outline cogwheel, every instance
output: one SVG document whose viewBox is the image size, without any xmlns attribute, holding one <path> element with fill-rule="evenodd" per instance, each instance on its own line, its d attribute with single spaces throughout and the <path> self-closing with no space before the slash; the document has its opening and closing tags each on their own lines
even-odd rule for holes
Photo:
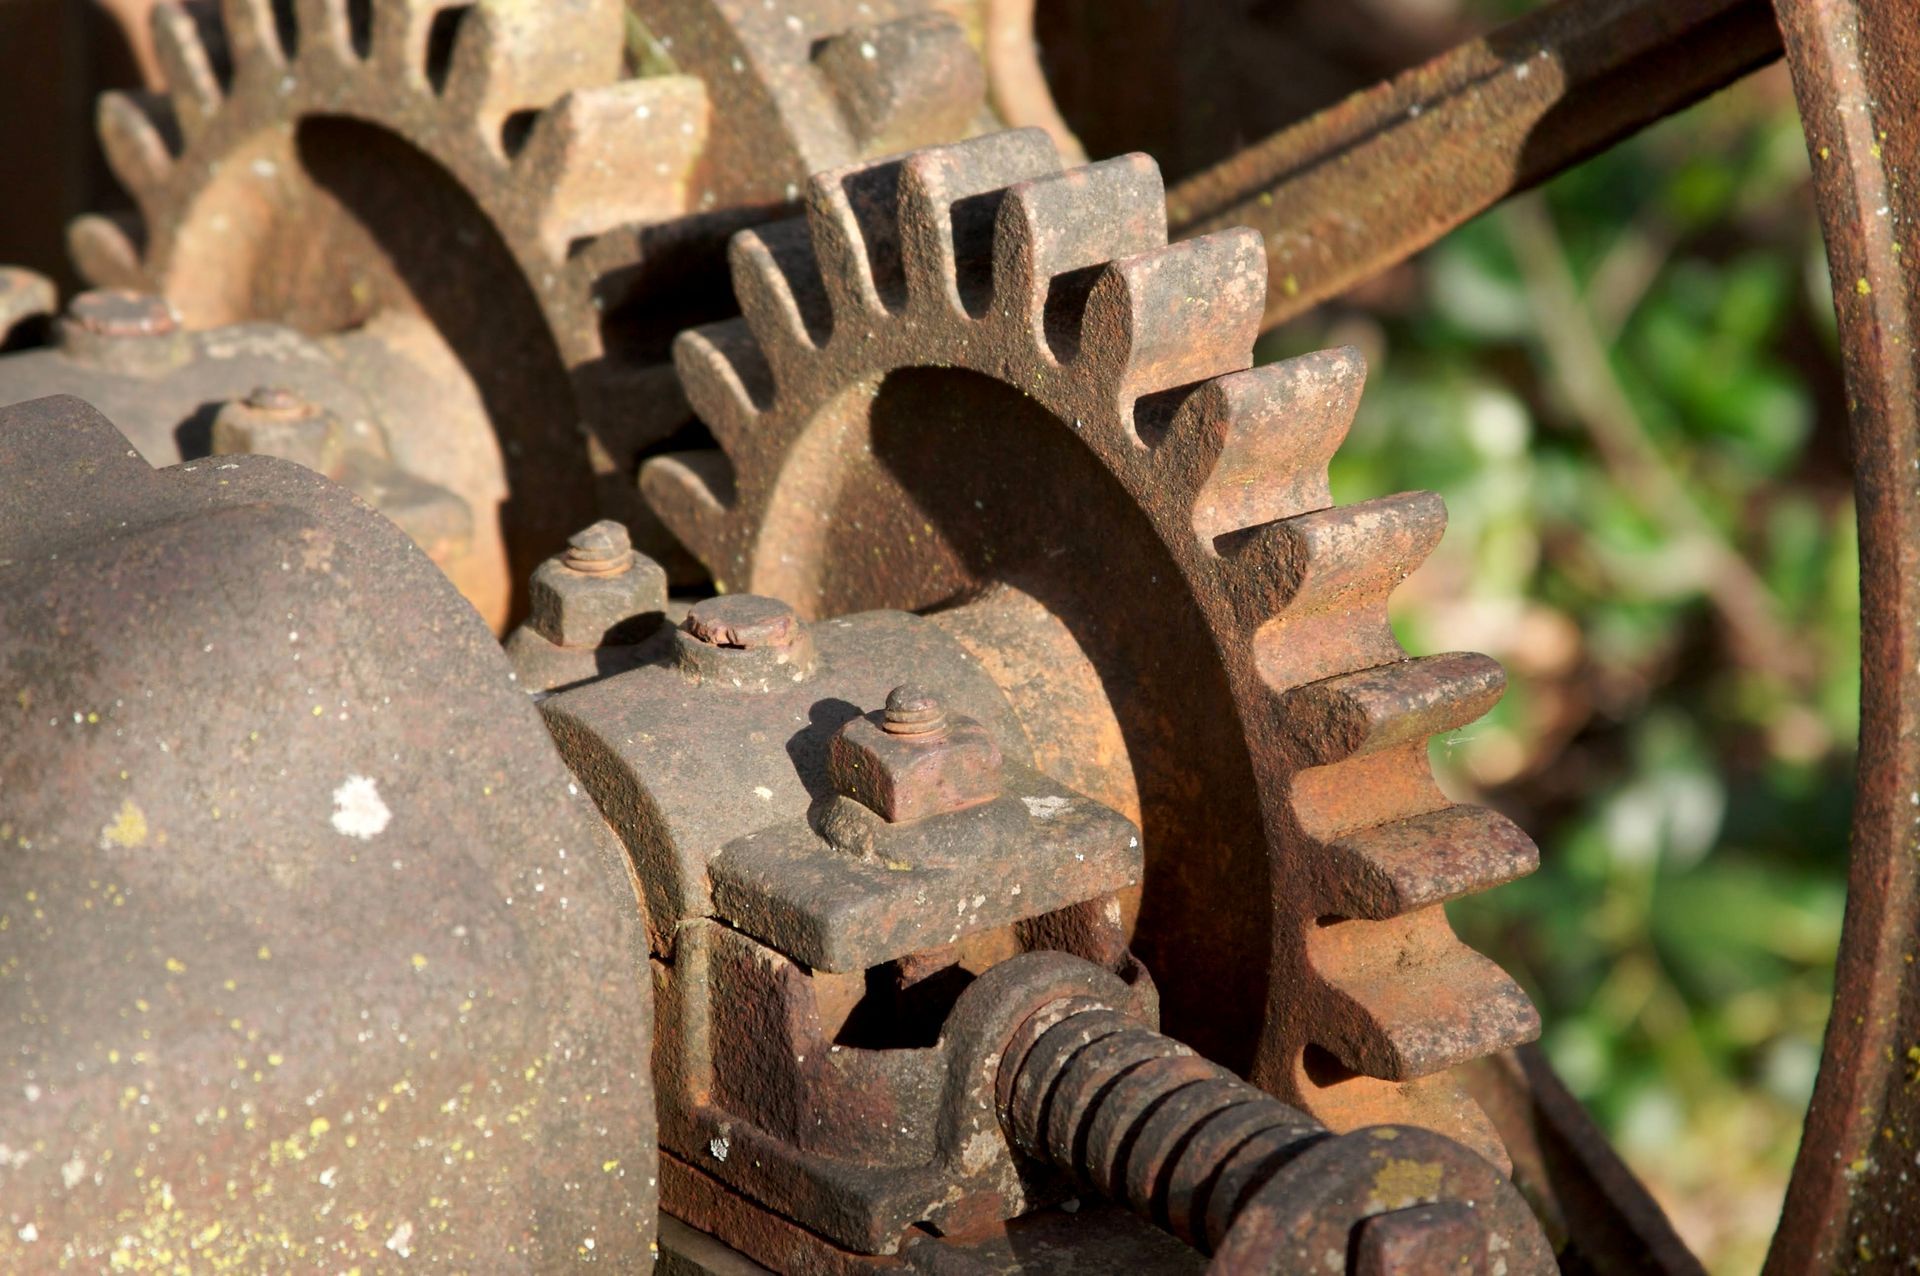
<svg viewBox="0 0 1920 1276">
<path fill-rule="evenodd" d="M 109 163 L 138 205 L 137 226 L 94 215 L 74 223 L 69 245 L 93 283 L 162 291 L 193 328 L 268 319 L 320 334 L 358 327 L 392 311 L 424 316 L 467 369 L 495 431 L 470 449 L 451 444 L 427 478 L 458 490 L 479 511 L 500 507 L 516 583 L 599 510 L 629 520 L 641 513 L 632 482 L 639 452 L 688 421 L 666 354 L 674 331 L 730 311 L 720 263 L 726 235 L 783 207 L 806 172 L 901 148 L 963 136 L 983 123 L 983 72 L 958 22 L 918 1 L 792 3 L 736 0 L 221 0 L 216 16 L 165 3 L 154 12 L 154 40 L 166 94 L 110 93 L 99 102 L 98 131 Z"/>
<path fill-rule="evenodd" d="M 1440 498 L 1420 492 L 1333 508 L 1325 466 L 1349 426 L 1364 375 L 1358 354 L 1340 349 L 1253 369 L 1265 271 L 1259 235 L 1242 229 L 1168 246 L 1160 173 L 1147 157 L 1129 156 L 1065 172 L 1043 133 L 1021 130 L 824 174 L 809 182 L 804 217 L 739 233 L 730 246 L 743 316 L 683 334 L 674 353 L 687 394 L 721 450 L 656 457 L 641 469 L 646 499 L 725 588 L 782 596 L 816 617 L 886 606 L 933 612 L 1007 686 L 1044 766 L 1139 819 L 1148 844 L 1134 943 L 1164 988 L 1169 1030 L 1337 1126 L 1401 1119 L 1437 1127 L 1504 1161 L 1492 1128 L 1447 1074 L 1453 1066 L 1536 1036 L 1539 1019 L 1519 987 L 1451 933 L 1443 901 L 1523 875 L 1538 863 L 1532 842 L 1498 814 L 1450 804 L 1431 779 L 1426 738 L 1478 718 L 1503 689 L 1499 666 L 1476 654 L 1409 659 L 1388 628 L 1387 595 L 1435 545 L 1445 522 Z"/>
</svg>

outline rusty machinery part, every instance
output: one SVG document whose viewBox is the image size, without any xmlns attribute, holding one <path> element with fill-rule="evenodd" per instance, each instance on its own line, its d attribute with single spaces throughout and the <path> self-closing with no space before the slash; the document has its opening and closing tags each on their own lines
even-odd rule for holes
<svg viewBox="0 0 1920 1276">
<path fill-rule="evenodd" d="M 1034 771 L 1010 689 L 937 622 L 905 612 L 870 612 L 809 624 L 775 598 L 732 593 L 694 605 L 676 627 L 663 623 L 654 584 L 637 591 L 620 582 L 638 568 L 630 547 L 603 525 L 540 570 L 582 623 L 560 647 L 634 653 L 610 672 L 588 671 L 542 703 L 562 752 L 627 845 L 648 903 L 660 1014 L 656 1062 L 666 1210 L 776 1270 L 863 1271 L 894 1256 L 916 1268 L 931 1260 L 915 1242 L 975 1243 L 1092 1188 L 1219 1257 L 1220 1271 L 1287 1270 L 1295 1250 L 1346 1252 L 1346 1235 L 1371 1214 L 1446 1201 L 1468 1216 L 1383 1222 L 1380 1242 L 1495 1245 L 1515 1271 L 1546 1271 L 1551 1255 L 1523 1202 L 1484 1159 L 1425 1131 L 1375 1131 L 1341 1138 L 1157 1033 L 1154 986 L 1124 945 L 1117 893 L 1137 884 L 1142 861 L 1137 828 L 1116 811 Z M 1190 1150 L 1174 1219 L 1156 1173 Z M 1192 1257 L 1173 1250 L 1134 1270 L 1192 1271 Z M 513 643 L 523 673 L 539 674 L 554 654 Z M 1193 1211 L 1205 1191 L 1216 1201 L 1210 1233 Z M 1119 1236 L 1110 1216 L 1091 1234 Z"/>
<path fill-rule="evenodd" d="M 1321 1124 L 1188 1050 L 1095 993 L 1100 977 L 1085 978 L 1083 994 L 1035 1003 L 1030 994 L 1038 971 L 1058 981 L 1079 959 L 1048 952 L 1012 959 L 980 978 L 963 997 L 957 1015 L 989 1016 L 977 1003 L 989 1003 L 1008 1029 L 993 1038 L 996 1108 L 1016 1147 L 1071 1174 L 1079 1185 L 1116 1199 L 1215 1257 L 1214 1271 L 1224 1274 L 1320 1270 L 1415 1274 L 1443 1270 L 1543 1273 L 1556 1270 L 1554 1257 L 1526 1202 L 1498 1170 L 1460 1145 L 1426 1130 L 1382 1125 L 1334 1137 Z"/>
<path fill-rule="evenodd" d="M 150 464 L 163 467 L 187 458 L 247 452 L 282 456 L 341 481 L 404 528 L 496 628 L 508 618 L 505 552 L 496 520 L 474 511 L 491 511 L 506 493 L 502 466 L 483 406 L 460 366 L 424 320 L 390 313 L 352 332 L 314 339 L 277 324 L 249 323 L 189 332 L 160 296 L 115 289 L 78 293 L 55 318 L 52 284 L 26 271 L 0 270 L 0 333 L 40 326 L 41 340 L 0 357 L 0 404 L 64 394 L 83 398 L 111 417 Z"/>
<path fill-rule="evenodd" d="M 1348 426 L 1363 376 L 1358 355 L 1340 350 L 1250 370 L 1264 289 L 1259 238 L 1249 230 L 1168 247 L 1163 190 L 1151 161 L 1131 156 L 1064 173 L 1043 134 L 1005 133 L 814 178 L 804 219 L 738 234 L 731 252 L 744 318 L 692 331 L 675 348 L 688 395 L 723 450 L 649 461 L 641 485 L 663 519 L 726 588 L 777 594 L 818 618 L 882 606 L 927 611 L 1008 688 L 1042 771 L 1121 810 L 1145 829 L 1147 868 L 1134 943 L 1163 984 L 1173 1033 L 1338 1128 L 1390 1120 L 1432 1126 L 1499 1160 L 1499 1140 L 1447 1075 L 1452 1066 L 1532 1037 L 1538 1018 L 1516 984 L 1453 937 L 1440 904 L 1532 870 L 1534 846 L 1501 816 L 1447 803 L 1427 770 L 1426 737 L 1478 718 L 1502 690 L 1498 666 L 1475 655 L 1406 659 L 1386 624 L 1386 597 L 1442 533 L 1440 500 L 1422 493 L 1331 509 L 1325 466 Z"/>
<path fill-rule="evenodd" d="M 783 206 L 809 171 L 969 132 L 984 123 L 980 63 L 956 21 L 913 0 L 765 5 L 756 0 L 560 0 L 539 6 L 509 2 L 223 0 L 217 18 L 164 3 L 154 12 L 154 39 L 169 84 L 167 94 L 114 93 L 100 101 L 99 137 L 111 165 L 139 206 L 136 226 L 94 215 L 75 222 L 69 240 L 80 270 L 97 283 L 165 294 L 191 329 L 267 319 L 316 335 L 349 331 L 394 311 L 425 318 L 467 369 L 493 422 L 510 489 L 485 512 L 502 520 L 515 584 L 597 510 L 635 526 L 657 556 L 632 479 L 638 453 L 688 420 L 667 360 L 667 343 L 680 326 L 730 312 L 721 260 L 726 233 Z"/>
<path fill-rule="evenodd" d="M 1331 107 L 1181 181 L 1168 195 L 1177 238 L 1245 225 L 1262 231 L 1269 258 L 1265 326 L 1275 326 L 1401 261 L 1488 208 L 1713 92 L 1781 54 L 1781 34 L 1767 0 L 1561 0 Z"/>
<path fill-rule="evenodd" d="M 136 1270 L 169 1252 L 168 1266 L 384 1270 L 403 1259 L 459 1270 L 550 1270 L 585 1253 L 637 1270 L 650 1264 L 655 1221 L 650 989 L 640 909 L 620 846 L 571 779 L 488 630 L 415 546 L 340 487 L 276 458 L 152 469 L 105 419 L 77 400 L 55 397 L 0 410 L 0 708 L 8 743 L 0 759 L 0 978 L 7 1155 L 0 1165 L 0 1270 Z"/>
<path fill-rule="evenodd" d="M 561 751 L 627 845 L 646 901 L 660 1009 L 656 1073 L 668 1206 L 751 1253 L 779 1219 L 816 1237 L 819 1262 L 893 1253 L 920 1223 L 954 1234 L 1028 1213 L 1032 1201 L 976 1085 L 952 1079 L 978 1043 L 942 1023 L 959 985 L 1021 950 L 1056 946 L 1130 975 L 1117 997 L 1150 1012 L 1152 987 L 1124 949 L 1113 893 L 1139 881 L 1139 836 L 1123 816 L 1035 772 L 1006 694 L 948 632 L 910 613 L 876 612 L 808 625 L 775 599 L 734 594 L 697 603 L 676 627 L 638 601 L 656 632 L 630 635 L 648 656 L 628 671 L 587 679 L 541 701 Z M 705 1183 L 766 1218 L 746 1235 L 703 1212 L 696 1198 Z M 900 681 L 907 673 L 940 690 L 910 709 Z"/>
</svg>

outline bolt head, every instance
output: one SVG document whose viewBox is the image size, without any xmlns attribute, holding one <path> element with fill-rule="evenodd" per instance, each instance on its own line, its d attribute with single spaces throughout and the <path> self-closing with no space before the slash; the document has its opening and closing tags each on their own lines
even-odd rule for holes
<svg viewBox="0 0 1920 1276">
<path fill-rule="evenodd" d="M 170 335 L 179 329 L 178 318 L 166 300 L 156 295 L 121 289 L 98 289 L 80 293 L 69 302 L 65 317 L 68 323 L 91 335 L 114 338 L 135 338 Z"/>
<path fill-rule="evenodd" d="M 992 800 L 1003 791 L 1002 755 L 992 735 L 974 719 L 961 715 L 945 715 L 941 731 L 904 734 L 888 730 L 885 712 L 856 717 L 841 727 L 829 744 L 828 776 L 837 791 L 874 811 L 893 824 L 961 810 Z"/>
<path fill-rule="evenodd" d="M 628 570 L 634 559 L 629 532 L 625 525 L 615 520 L 601 520 L 570 536 L 563 558 L 565 565 L 573 570 L 590 574 L 611 574 Z"/>
<path fill-rule="evenodd" d="M 930 734 L 942 730 L 946 724 L 946 710 L 943 699 L 919 684 L 907 683 L 895 688 L 890 692 L 884 707 L 882 726 L 889 734 L 904 736 Z"/>
<path fill-rule="evenodd" d="M 694 605 L 683 623 L 684 631 L 705 645 L 746 650 L 790 647 L 798 637 L 801 627 L 797 614 L 789 605 L 778 600 L 754 595 L 720 595 Z"/>
<path fill-rule="evenodd" d="M 251 391 L 244 400 L 245 407 L 258 414 L 289 418 L 315 416 L 321 409 L 292 389 L 275 386 L 260 386 Z"/>
</svg>

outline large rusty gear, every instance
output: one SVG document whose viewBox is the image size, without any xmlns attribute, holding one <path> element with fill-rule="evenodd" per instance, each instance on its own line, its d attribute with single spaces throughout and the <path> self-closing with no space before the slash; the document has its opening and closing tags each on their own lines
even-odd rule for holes
<svg viewBox="0 0 1920 1276">
<path fill-rule="evenodd" d="M 717 250 L 730 230 L 782 206 L 807 171 L 966 133 L 984 121 L 981 68 L 959 24 L 916 0 L 772 6 L 738 0 L 568 0 L 534 6 L 497 0 L 454 6 L 431 0 L 224 0 L 215 22 L 168 3 L 156 10 L 154 35 L 168 93 L 105 95 L 98 115 L 103 150 L 140 209 L 135 234 L 107 217 L 82 217 L 70 235 L 77 263 L 94 282 L 163 292 L 193 328 L 272 319 L 314 334 L 352 329 L 392 310 L 426 316 L 467 369 L 487 406 L 502 455 L 450 456 L 428 478 L 454 486 L 481 512 L 500 506 L 516 581 L 597 509 L 633 519 L 632 470 L 639 451 L 687 421 L 666 360 L 667 342 L 680 327 L 728 312 Z"/>
<path fill-rule="evenodd" d="M 641 470 L 646 498 L 725 589 L 778 595 L 816 618 L 889 606 L 942 614 L 1003 685 L 1040 687 L 1022 720 L 1044 765 L 1138 819 L 1148 836 L 1136 946 L 1164 983 L 1170 1029 L 1337 1126 L 1400 1118 L 1446 1131 L 1499 1158 L 1499 1141 L 1447 1070 L 1534 1036 L 1538 1017 L 1515 983 L 1451 934 L 1441 903 L 1531 871 L 1534 846 L 1502 816 L 1448 803 L 1427 768 L 1426 737 L 1478 718 L 1503 687 L 1498 666 L 1476 655 L 1407 659 L 1387 625 L 1386 597 L 1436 543 L 1445 519 L 1439 498 L 1422 492 L 1332 508 L 1325 465 L 1348 428 L 1364 375 L 1358 355 L 1345 349 L 1252 369 L 1265 282 L 1259 236 L 1235 230 L 1169 247 L 1159 170 L 1139 155 L 1065 172 L 1043 133 L 1023 130 L 827 173 L 808 184 L 805 218 L 742 232 L 732 241 L 733 282 L 745 316 L 683 335 L 674 351 L 688 396 L 722 450 L 655 458 Z"/>
</svg>

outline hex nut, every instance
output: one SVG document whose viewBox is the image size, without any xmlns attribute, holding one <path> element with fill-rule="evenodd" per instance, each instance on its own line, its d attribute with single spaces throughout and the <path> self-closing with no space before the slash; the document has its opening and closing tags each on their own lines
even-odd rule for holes
<svg viewBox="0 0 1920 1276">
<path fill-rule="evenodd" d="M 860 803 L 895 824 L 966 809 L 999 797 L 1003 790 L 1002 754 L 990 732 L 971 717 L 949 715 L 943 730 L 906 736 L 886 730 L 884 711 L 876 711 L 848 721 L 830 740 L 828 759 L 828 776 L 837 792 Z"/>
<path fill-rule="evenodd" d="M 666 572 L 651 560 L 636 554 L 626 570 L 613 573 L 583 573 L 567 566 L 563 556 L 548 559 L 535 570 L 530 583 L 530 612 L 526 626 L 557 646 L 588 649 L 632 645 L 649 635 L 664 616 L 668 599 Z"/>
</svg>

